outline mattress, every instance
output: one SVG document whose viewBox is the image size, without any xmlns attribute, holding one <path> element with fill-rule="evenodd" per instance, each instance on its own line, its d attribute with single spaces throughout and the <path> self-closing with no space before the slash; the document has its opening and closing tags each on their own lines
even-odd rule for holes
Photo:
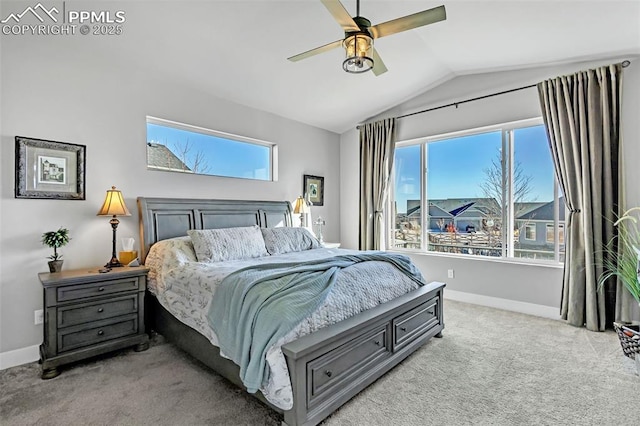
<svg viewBox="0 0 640 426">
<path fill-rule="evenodd" d="M 349 250 L 321 248 L 249 259 L 204 263 L 197 260 L 188 236 L 158 242 L 151 249 L 145 263 L 150 268 L 148 288 L 156 297 L 160 304 L 179 320 L 203 335 L 214 345 L 218 347 L 218 339 L 208 322 L 207 315 L 211 302 L 221 281 L 232 272 L 242 268 L 260 263 L 279 263 L 300 262 L 356 252 Z M 416 289 L 419 285 L 390 264 L 383 262 L 362 262 L 344 269 L 340 273 L 332 291 L 322 305 L 311 315 L 269 349 L 266 360 L 270 370 L 268 382 L 259 389 L 269 402 L 285 411 L 293 407 L 293 397 L 289 375 L 281 346 L 300 337 L 347 318 Z"/>
</svg>

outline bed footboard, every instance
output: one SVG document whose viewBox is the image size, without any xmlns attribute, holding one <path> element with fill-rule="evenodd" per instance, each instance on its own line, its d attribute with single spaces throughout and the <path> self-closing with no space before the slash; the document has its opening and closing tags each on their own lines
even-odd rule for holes
<svg viewBox="0 0 640 426">
<path fill-rule="evenodd" d="M 292 383 L 294 402 L 293 408 L 284 413 L 284 423 L 289 426 L 316 425 L 355 395 L 398 364 L 433 336 L 440 336 L 444 327 L 443 314 L 443 295 L 444 283 L 432 282 L 424 287 L 348 319 L 284 345 L 282 349 L 287 361 Z"/>
</svg>

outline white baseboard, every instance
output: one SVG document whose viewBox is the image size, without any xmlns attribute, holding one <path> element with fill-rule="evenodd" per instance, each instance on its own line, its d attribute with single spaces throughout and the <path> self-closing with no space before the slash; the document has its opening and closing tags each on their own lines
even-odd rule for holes
<svg viewBox="0 0 640 426">
<path fill-rule="evenodd" d="M 10 351 L 0 353 L 0 370 L 36 361 L 40 359 L 39 345 L 31 346 Z"/>
<path fill-rule="evenodd" d="M 537 316 L 556 320 L 560 320 L 559 308 L 506 299 L 498 298 L 446 289 L 444 290 L 444 298 L 446 299 L 485 306 Z"/>
</svg>

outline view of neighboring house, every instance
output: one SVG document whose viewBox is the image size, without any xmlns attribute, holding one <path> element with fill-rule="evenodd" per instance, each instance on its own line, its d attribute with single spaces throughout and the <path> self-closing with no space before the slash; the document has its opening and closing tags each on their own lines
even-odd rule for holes
<svg viewBox="0 0 640 426">
<path fill-rule="evenodd" d="M 503 246 L 501 210 L 497 201 L 491 198 L 475 198 L 471 199 L 429 199 L 428 218 L 422 218 L 420 200 L 407 200 L 407 212 L 396 214 L 395 246 L 403 248 L 421 248 L 421 227 L 423 222 L 428 224 L 429 251 L 434 251 L 499 256 Z M 545 258 L 554 251 L 555 243 L 554 212 L 554 201 L 549 202 L 534 202 L 514 203 L 515 209 L 514 249 L 518 257 Z M 558 240 L 563 252 L 565 209 L 564 198 L 559 199 Z"/>
<path fill-rule="evenodd" d="M 148 142 L 147 145 L 147 162 L 148 168 L 161 170 L 180 171 L 178 172 L 192 173 L 192 170 L 181 160 L 165 145 L 156 143 Z"/>
<path fill-rule="evenodd" d="M 555 242 L 554 217 L 554 202 L 549 202 L 544 204 L 519 215 L 515 218 L 518 229 L 520 229 L 519 240 L 521 247 L 533 250 L 546 250 L 553 249 Z M 564 196 L 559 199 L 558 224 L 558 239 L 560 244 L 564 245 L 564 236 L 565 208 Z"/>
</svg>

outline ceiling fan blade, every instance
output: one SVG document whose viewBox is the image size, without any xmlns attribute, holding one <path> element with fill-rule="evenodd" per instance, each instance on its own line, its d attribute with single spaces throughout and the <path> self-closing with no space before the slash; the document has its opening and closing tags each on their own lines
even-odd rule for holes
<svg viewBox="0 0 640 426">
<path fill-rule="evenodd" d="M 378 76 L 388 71 L 388 70 L 375 48 L 373 48 L 373 57 L 374 65 L 372 71 L 376 76 Z"/>
<path fill-rule="evenodd" d="M 339 0 L 320 0 L 323 4 L 328 10 L 334 18 L 341 26 L 345 32 L 354 31 L 360 31 L 360 29 Z"/>
<path fill-rule="evenodd" d="M 433 23 L 441 21 L 446 19 L 446 13 L 444 5 L 441 6 L 389 21 L 375 25 L 370 28 L 370 31 L 374 38 L 378 38 L 383 37 Z"/>
<path fill-rule="evenodd" d="M 286 58 L 290 61 L 295 62 L 331 50 L 342 45 L 343 41 L 344 40 L 340 39 L 328 44 L 310 50 L 293 56 L 288 58 Z"/>
</svg>

